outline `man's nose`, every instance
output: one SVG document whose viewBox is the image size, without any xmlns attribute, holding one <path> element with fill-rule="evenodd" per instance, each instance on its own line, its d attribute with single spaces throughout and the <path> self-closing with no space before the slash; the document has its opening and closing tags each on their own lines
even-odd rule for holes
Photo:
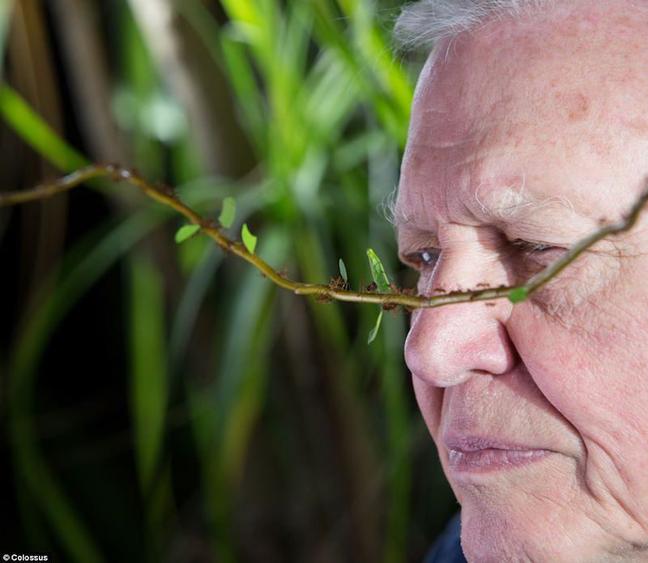
<svg viewBox="0 0 648 563">
<path fill-rule="evenodd" d="M 504 324 L 510 315 L 512 305 L 506 300 L 497 300 L 488 305 L 484 302 L 461 303 L 435 308 L 417 310 L 413 312 L 410 329 L 405 345 L 405 359 L 409 369 L 414 376 L 437 387 L 447 387 L 462 383 L 474 375 L 484 372 L 495 375 L 508 373 L 519 360 Z M 449 288 L 460 283 L 462 287 L 475 287 L 479 281 L 462 279 L 449 279 L 458 269 L 439 263 L 432 285 Z M 506 281 L 501 279 L 491 285 L 498 285 Z"/>
</svg>

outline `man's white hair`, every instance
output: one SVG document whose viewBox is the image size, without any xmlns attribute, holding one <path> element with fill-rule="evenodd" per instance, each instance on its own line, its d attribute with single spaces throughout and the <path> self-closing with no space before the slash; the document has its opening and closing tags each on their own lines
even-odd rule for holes
<svg viewBox="0 0 648 563">
<path fill-rule="evenodd" d="M 451 38 L 462 32 L 472 30 L 492 19 L 499 19 L 507 17 L 519 17 L 527 11 L 540 8 L 556 0 L 421 0 L 405 7 L 398 19 L 394 31 L 395 40 L 406 50 L 423 48 L 430 49 L 443 40 Z"/>
</svg>

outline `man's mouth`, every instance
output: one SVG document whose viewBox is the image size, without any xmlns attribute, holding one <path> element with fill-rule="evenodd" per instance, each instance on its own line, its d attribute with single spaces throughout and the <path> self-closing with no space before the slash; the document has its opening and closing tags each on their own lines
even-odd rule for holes
<svg viewBox="0 0 648 563">
<path fill-rule="evenodd" d="M 468 437 L 452 437 L 444 440 L 448 453 L 448 465 L 450 470 L 457 473 L 464 472 L 481 473 L 511 469 L 532 463 L 543 459 L 553 452 L 551 450 L 510 443 L 497 439 L 482 437 L 466 436 Z"/>
</svg>

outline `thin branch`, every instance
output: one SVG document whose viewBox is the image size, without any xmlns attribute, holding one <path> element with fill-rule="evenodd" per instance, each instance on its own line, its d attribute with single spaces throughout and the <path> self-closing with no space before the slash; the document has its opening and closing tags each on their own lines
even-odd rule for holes
<svg viewBox="0 0 648 563">
<path fill-rule="evenodd" d="M 93 178 L 107 177 L 117 182 L 126 182 L 136 187 L 149 197 L 173 209 L 182 215 L 191 223 L 196 225 L 222 249 L 247 261 L 275 284 L 298 295 L 309 295 L 324 301 L 335 300 L 339 301 L 378 304 L 386 308 L 401 306 L 409 309 L 438 307 L 451 304 L 507 298 L 515 302 L 524 300 L 556 276 L 586 250 L 605 237 L 616 235 L 629 230 L 634 226 L 648 199 L 648 183 L 628 213 L 618 222 L 606 225 L 575 244 L 559 259 L 521 285 L 515 286 L 504 286 L 467 291 L 456 291 L 430 297 L 409 294 L 405 292 L 381 293 L 370 291 L 354 291 L 330 285 L 303 283 L 291 280 L 277 271 L 261 258 L 249 252 L 241 242 L 230 239 L 214 221 L 206 219 L 178 199 L 172 189 L 166 186 L 151 184 L 133 170 L 110 165 L 91 165 L 51 182 L 37 186 L 33 189 L 14 192 L 0 192 L 0 207 L 14 205 L 44 199 L 72 189 Z"/>
<path fill-rule="evenodd" d="M 557 275 L 583 252 L 601 240 L 611 235 L 616 235 L 630 230 L 635 224 L 648 199 L 648 180 L 643 190 L 627 214 L 623 216 L 620 221 L 606 225 L 577 242 L 569 249 L 561 259 L 551 264 L 528 280 L 524 286 L 529 294 L 536 290 Z"/>
</svg>

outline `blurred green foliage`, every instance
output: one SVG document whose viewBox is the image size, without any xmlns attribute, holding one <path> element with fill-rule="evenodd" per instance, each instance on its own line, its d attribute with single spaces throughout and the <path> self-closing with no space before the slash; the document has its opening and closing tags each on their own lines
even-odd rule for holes
<svg viewBox="0 0 648 563">
<path fill-rule="evenodd" d="M 407 320 L 403 314 L 386 314 L 374 344 L 365 341 L 376 320 L 376 307 L 317 303 L 279 292 L 254 270 L 225 256 L 199 236 L 173 245 L 179 221 L 164 209 L 115 186 L 99 185 L 101 196 L 83 202 L 103 209 L 98 224 L 71 194 L 67 241 L 43 268 L 47 275 L 34 279 L 43 242 L 30 231 L 51 236 L 56 211 L 42 203 L 39 214 L 0 214 L 3 270 L 16 274 L 9 286 L 18 296 L 0 352 L 9 457 L 13 471 L 5 490 L 19 514 L 3 544 L 56 553 L 65 561 L 418 561 L 454 507 L 416 408 L 401 353 Z M 230 203 L 223 212 L 234 233 L 249 229 L 259 237 L 256 252 L 277 268 L 306 281 L 325 282 L 340 271 L 353 287 L 395 279 L 412 284 L 397 264 L 393 232 L 381 209 L 397 183 L 399 161 L 406 137 L 414 74 L 393 57 L 388 33 L 400 2 L 363 0 L 197 0 L 61 1 L 64 16 L 49 4 L 16 0 L 9 25 L 7 83 L 0 87 L 0 112 L 6 124 L 38 153 L 3 161 L 4 179 L 28 186 L 57 171 L 117 157 L 151 179 L 172 183 L 185 201 L 213 217 L 236 198 L 236 219 Z M 89 379 L 82 396 L 128 405 L 125 446 L 115 454 L 107 440 L 80 421 L 103 419 L 109 434 L 125 432 L 110 408 L 84 414 L 81 405 L 62 401 L 55 388 L 72 389 Z M 76 325 L 69 319 L 84 307 L 118 327 L 115 340 L 103 341 L 101 327 Z M 32 83 L 22 78 L 23 65 L 47 64 L 54 80 Z M 34 99 L 61 96 L 58 127 Z M 101 302 L 96 289 L 108 279 L 120 305 Z M 46 421 L 53 411 L 63 420 L 56 439 L 48 438 Z M 75 462 L 73 453 L 93 447 L 99 462 Z M 375 248 L 386 269 L 367 263 L 367 247 Z M 13 167 L 39 161 L 38 174 L 19 173 Z M 20 227 L 29 244 L 8 236 Z M 65 347 L 65 361 L 56 358 L 56 342 Z M 24 42 L 38 42 L 38 49 L 29 54 Z M 45 63 L 29 59 L 44 52 Z M 101 363 L 123 369 L 102 371 Z"/>
</svg>

